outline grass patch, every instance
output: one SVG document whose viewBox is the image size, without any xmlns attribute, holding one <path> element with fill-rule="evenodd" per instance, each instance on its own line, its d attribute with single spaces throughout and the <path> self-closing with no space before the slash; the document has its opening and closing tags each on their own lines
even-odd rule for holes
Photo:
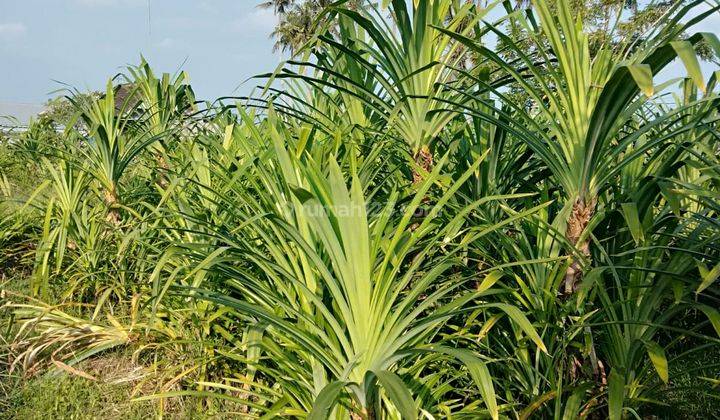
<svg viewBox="0 0 720 420">
<path fill-rule="evenodd" d="M 25 379 L 16 376 L 4 374 L 0 383 L 0 420 L 111 419 L 144 419 L 161 417 L 175 419 L 243 418 L 241 408 L 235 403 L 212 399 L 211 401 L 190 397 L 165 398 L 161 404 L 160 400 L 132 401 L 136 397 L 153 394 L 156 382 L 146 368 L 135 363 L 129 355 L 119 352 L 114 354 L 108 354 L 85 361 L 76 366 L 77 370 L 95 379 L 89 379 L 60 370 L 55 370 L 45 374 Z"/>
<path fill-rule="evenodd" d="M 150 402 L 130 402 L 131 387 L 126 384 L 112 384 L 94 381 L 65 373 L 54 375 L 48 375 L 32 379 L 26 382 L 20 382 L 20 386 L 17 390 L 6 397 L 6 412 L 0 415 L 2 419 L 61 419 L 119 418 L 132 419 L 150 418 L 154 416 L 154 408 Z"/>
<path fill-rule="evenodd" d="M 6 387 L 6 393 L 0 406 L 2 410 L 1 419 L 71 419 L 112 418 L 135 419 L 151 418 L 155 416 L 155 408 L 152 402 L 132 402 L 132 393 L 140 368 L 134 366 L 129 358 L 110 355 L 80 364 L 79 369 L 96 379 L 92 380 L 63 371 L 52 371 L 46 374 L 26 379 L 14 377 L 6 377 L 6 383 L 11 383 L 13 387 Z"/>
</svg>

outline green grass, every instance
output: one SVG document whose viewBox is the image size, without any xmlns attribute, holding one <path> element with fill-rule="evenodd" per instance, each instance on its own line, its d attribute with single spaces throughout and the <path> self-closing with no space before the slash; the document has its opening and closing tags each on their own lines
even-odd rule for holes
<svg viewBox="0 0 720 420">
<path fill-rule="evenodd" d="M 93 419 L 138 419 L 159 418 L 162 411 L 162 418 L 181 419 L 242 418 L 241 409 L 230 402 L 184 397 L 165 398 L 161 410 L 157 400 L 133 401 L 136 397 L 152 395 L 157 381 L 153 379 L 151 371 L 133 361 L 130 354 L 121 351 L 108 354 L 80 363 L 76 369 L 91 376 L 94 380 L 59 370 L 54 370 L 26 379 L 4 373 L 0 377 L 0 420 L 16 419 L 20 420 Z"/>
<path fill-rule="evenodd" d="M 72 375 L 64 373 L 55 376 L 44 376 L 20 383 L 21 387 L 6 397 L 5 405 L 7 410 L 4 414 L 0 414 L 0 418 L 7 419 L 73 419 L 110 418 L 140 419 L 154 416 L 154 410 L 150 403 L 145 402 L 135 403 L 129 401 L 131 387 L 126 385 L 101 383 Z"/>
<path fill-rule="evenodd" d="M 672 389 L 668 392 L 664 401 L 670 407 L 663 407 L 657 410 L 656 414 L 661 418 L 674 419 L 698 419 L 715 418 L 720 412 L 720 387 L 709 382 L 698 378 L 700 377 L 711 378 L 720 378 L 720 346 L 713 346 L 703 352 L 699 352 L 675 364 L 671 372 L 672 384 Z"/>
<path fill-rule="evenodd" d="M 717 77 L 703 81 L 693 45 L 705 39 L 720 54 L 720 39 L 682 24 L 697 11 L 678 0 L 641 40 L 622 31 L 593 42 L 593 30 L 575 20 L 577 1 L 533 0 L 494 25 L 484 21 L 489 9 L 458 0 L 393 0 L 378 10 L 345 9 L 342 1 L 327 10 L 328 23 L 303 53 L 270 76 L 268 88 L 250 101 L 197 103 L 185 73 L 155 75 L 146 61 L 109 80 L 105 95 L 67 90 L 72 118 L 60 134 L 46 115 L 11 142 L 0 140 L 0 414 L 4 418 L 254 418 L 387 420 L 505 418 L 712 418 L 718 411 L 720 308 L 720 206 L 717 199 L 720 182 L 720 95 Z M 651 77 L 678 55 L 689 75 L 680 84 Z M 495 48 L 484 42 L 485 33 L 498 36 Z"/>
</svg>

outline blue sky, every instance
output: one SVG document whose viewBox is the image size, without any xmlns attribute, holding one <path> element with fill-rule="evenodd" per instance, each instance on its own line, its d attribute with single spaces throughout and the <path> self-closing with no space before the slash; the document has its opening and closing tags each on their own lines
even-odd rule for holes
<svg viewBox="0 0 720 420">
<path fill-rule="evenodd" d="M 48 93 L 63 87 L 54 80 L 69 84 L 79 89 L 102 89 L 107 79 L 128 64 L 136 64 L 142 52 L 157 71 L 175 72 L 181 65 L 188 72 L 199 99 L 214 99 L 220 96 L 247 94 L 254 85 L 251 81 L 240 86 L 247 77 L 274 70 L 283 57 L 272 51 L 273 41 L 268 37 L 277 21 L 271 10 L 257 9 L 258 0 L 0 0 L 0 102 L 42 103 L 49 98 Z M 697 26 L 696 30 L 717 32 L 720 27 L 720 13 Z M 676 62 L 657 79 L 656 83 L 667 77 L 685 74 L 682 65 Z M 715 68 L 711 63 L 702 63 L 707 77 Z"/>
<path fill-rule="evenodd" d="M 148 20 L 148 0 L 0 0 L 0 101 L 41 103 L 49 98 L 48 93 L 63 87 L 55 79 L 83 90 L 103 88 L 107 78 L 117 73 L 125 65 L 138 63 L 141 52 L 157 71 L 175 72 L 183 63 L 199 98 L 210 99 L 231 94 L 248 77 L 274 69 L 281 60 L 280 55 L 272 52 L 273 41 L 268 38 L 277 20 L 271 11 L 255 8 L 260 0 L 151 0 Z M 253 84 L 248 82 L 237 90 L 235 94 L 247 93 Z"/>
</svg>

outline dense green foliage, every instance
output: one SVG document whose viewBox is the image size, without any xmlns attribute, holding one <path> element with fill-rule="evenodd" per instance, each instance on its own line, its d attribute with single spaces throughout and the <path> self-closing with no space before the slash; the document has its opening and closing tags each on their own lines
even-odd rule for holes
<svg viewBox="0 0 720 420">
<path fill-rule="evenodd" d="M 27 132 L 4 136 L 0 151 L 0 262 L 2 289 L 4 407 L 11 416 L 26 417 L 37 410 L 82 416 L 81 399 L 96 416 L 112 416 L 117 403 L 132 416 L 204 417 L 341 419 L 492 418 L 557 418 L 704 417 L 720 411 L 720 247 L 719 74 L 703 75 L 697 54 L 718 57 L 720 42 L 715 34 L 694 32 L 693 25 L 718 12 L 720 5 L 698 2 L 663 3 L 642 35 L 610 20 L 602 30 L 596 22 L 621 18 L 606 12 L 584 31 L 587 9 L 565 0 L 496 5 L 494 11 L 458 0 L 390 1 L 380 5 L 311 2 L 323 18 L 283 68 L 262 76 L 259 96 L 198 103 L 184 73 L 156 76 L 145 60 L 110 81 L 102 95 L 67 92 L 71 111 L 41 117 Z M 675 58 L 683 64 L 688 76 L 668 81 L 654 77 Z M 52 403 L 38 396 L 61 391 L 65 395 Z"/>
</svg>

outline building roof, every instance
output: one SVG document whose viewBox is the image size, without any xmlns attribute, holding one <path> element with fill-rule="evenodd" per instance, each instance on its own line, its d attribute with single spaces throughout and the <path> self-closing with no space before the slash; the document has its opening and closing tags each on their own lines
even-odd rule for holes
<svg viewBox="0 0 720 420">
<path fill-rule="evenodd" d="M 115 86 L 115 111 L 117 112 L 130 110 L 136 107 L 140 101 L 140 98 L 136 88 L 132 83 L 123 83 Z"/>
</svg>

